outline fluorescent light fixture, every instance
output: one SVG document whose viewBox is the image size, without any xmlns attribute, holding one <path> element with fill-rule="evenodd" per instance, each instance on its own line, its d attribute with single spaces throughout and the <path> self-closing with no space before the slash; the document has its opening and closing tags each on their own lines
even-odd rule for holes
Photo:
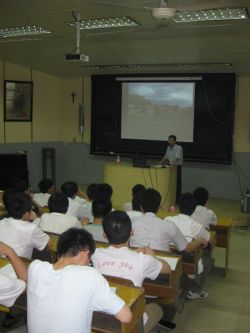
<svg viewBox="0 0 250 333">
<path fill-rule="evenodd" d="M 140 25 L 140 24 L 128 16 L 123 16 L 125 17 L 118 17 L 102 18 L 85 20 L 81 20 L 80 23 L 80 29 L 83 30 L 101 29 L 114 28 L 127 27 L 131 27 Z M 76 27 L 77 23 L 77 22 L 73 21 L 75 22 L 69 22 L 70 25 Z"/>
<path fill-rule="evenodd" d="M 177 11 L 175 17 L 174 16 L 174 21 L 178 23 L 197 22 L 210 21 L 233 20 L 241 20 L 248 19 L 249 17 L 248 13 L 247 8 L 243 7 L 239 7 L 237 8 L 220 8 L 208 9 L 200 10 L 188 11 L 190 10 L 184 11 Z"/>
<path fill-rule="evenodd" d="M 154 68 L 170 68 L 201 67 L 231 67 L 234 65 L 231 63 L 164 63 L 166 64 L 163 63 L 159 64 L 118 64 L 114 65 L 110 64 L 102 65 L 93 65 L 87 66 L 83 65 L 82 68 L 89 70 L 108 70 L 133 69 Z"/>
<path fill-rule="evenodd" d="M 15 37 L 24 36 L 34 35 L 47 34 L 52 32 L 43 27 L 33 25 L 29 26 L 30 25 L 26 26 L 25 26 L 13 28 L 0 28 L 0 37 L 5 38 Z"/>
</svg>

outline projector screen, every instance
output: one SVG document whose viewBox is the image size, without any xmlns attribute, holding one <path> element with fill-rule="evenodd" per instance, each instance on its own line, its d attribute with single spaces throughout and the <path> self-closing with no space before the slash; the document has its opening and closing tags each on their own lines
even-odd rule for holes
<svg viewBox="0 0 250 333">
<path fill-rule="evenodd" d="M 128 139 L 166 141 L 169 135 L 173 134 L 177 136 L 178 141 L 185 142 L 193 142 L 194 120 L 195 82 L 122 82 L 122 101 L 121 124 L 121 139 Z"/>
</svg>

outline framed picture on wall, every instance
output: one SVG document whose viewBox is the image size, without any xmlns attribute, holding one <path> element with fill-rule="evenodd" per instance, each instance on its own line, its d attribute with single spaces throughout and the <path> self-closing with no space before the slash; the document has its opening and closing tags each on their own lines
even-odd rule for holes
<svg viewBox="0 0 250 333">
<path fill-rule="evenodd" d="M 5 80 L 4 83 L 4 121 L 8 122 L 9 121 L 13 121 L 17 122 L 19 121 L 32 122 L 32 112 L 33 90 L 33 82 L 29 81 L 11 81 Z"/>
</svg>

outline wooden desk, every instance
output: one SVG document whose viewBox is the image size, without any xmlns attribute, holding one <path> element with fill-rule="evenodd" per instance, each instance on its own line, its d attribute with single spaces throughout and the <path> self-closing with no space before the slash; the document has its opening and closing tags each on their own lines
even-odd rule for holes
<svg viewBox="0 0 250 333">
<path fill-rule="evenodd" d="M 118 332 L 122 333 L 126 333 L 135 332 L 136 326 L 137 328 L 136 332 L 143 332 L 143 318 L 142 318 L 145 308 L 145 297 L 143 288 L 131 287 L 120 285 L 116 283 L 111 282 L 109 285 L 116 288 L 116 294 L 124 300 L 126 304 L 130 307 L 132 314 L 132 321 L 127 324 L 121 323 L 112 316 L 111 315 L 98 312 L 94 312 L 92 324 L 93 330 L 99 332 L 114 333 Z M 22 300 L 17 299 L 17 301 L 14 306 L 15 307 L 25 310 L 27 309 L 26 301 L 23 297 Z M 10 263 L 9 259 L 0 258 L 0 268 Z M 9 313 L 9 308 L 4 306 L 0 305 L 0 311 Z M 30 264 L 31 260 L 26 259 L 25 262 L 28 266 Z"/>
<path fill-rule="evenodd" d="M 170 207 L 175 204 L 176 188 L 176 168 L 139 168 L 133 167 L 129 164 L 121 163 L 106 163 L 104 170 L 104 181 L 112 186 L 114 192 L 112 198 L 112 202 L 114 207 L 122 207 L 125 202 L 131 202 L 131 191 L 133 186 L 137 184 L 143 184 L 147 188 L 149 187 L 157 190 L 161 193 L 162 199 L 162 208 L 167 210 Z"/>
<path fill-rule="evenodd" d="M 211 230 L 217 231 L 216 232 L 216 245 L 214 246 L 221 248 L 225 248 L 225 258 L 224 275 L 226 276 L 227 273 L 229 268 L 229 258 L 230 246 L 231 234 L 232 218 L 218 217 L 218 221 L 217 225 L 210 225 Z"/>
</svg>

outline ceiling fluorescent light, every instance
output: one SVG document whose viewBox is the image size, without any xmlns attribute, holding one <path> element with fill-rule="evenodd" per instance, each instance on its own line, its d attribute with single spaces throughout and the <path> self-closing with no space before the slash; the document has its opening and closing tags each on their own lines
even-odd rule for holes
<svg viewBox="0 0 250 333">
<path fill-rule="evenodd" d="M 127 27 L 131 27 L 140 25 L 140 24 L 128 16 L 123 16 L 125 17 L 118 17 L 102 18 L 85 20 L 81 20 L 80 23 L 80 29 L 83 30 L 101 29 L 114 28 Z M 75 27 L 77 23 L 78 22 L 69 22 L 70 25 Z"/>
<path fill-rule="evenodd" d="M 5 38 L 15 37 L 24 36 L 34 35 L 47 34 L 52 32 L 40 26 L 30 25 L 32 26 L 25 26 L 14 28 L 0 28 L 0 37 Z"/>
<path fill-rule="evenodd" d="M 109 64 L 103 65 L 98 65 L 82 66 L 82 68 L 90 70 L 100 70 L 129 69 L 153 68 L 175 68 L 196 67 L 231 67 L 234 65 L 231 63 L 165 63 L 167 64 L 161 63 L 163 64 L 119 64 L 113 65 Z"/>
<path fill-rule="evenodd" d="M 206 9 L 202 10 L 186 11 L 177 11 L 175 17 L 174 16 L 174 21 L 178 23 L 197 22 L 210 21 L 233 20 L 239 20 L 248 19 L 249 17 L 248 13 L 247 8 L 243 7 L 239 7 L 237 8 L 222 8 Z"/>
</svg>

